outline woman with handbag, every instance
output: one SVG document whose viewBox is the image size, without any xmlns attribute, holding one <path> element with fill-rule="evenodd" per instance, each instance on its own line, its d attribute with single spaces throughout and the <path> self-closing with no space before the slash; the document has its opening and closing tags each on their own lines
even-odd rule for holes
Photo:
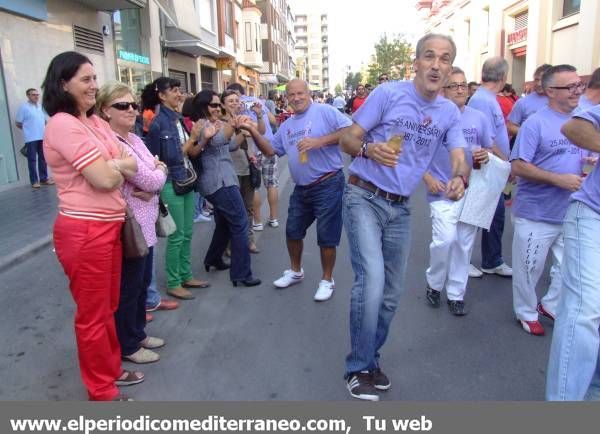
<svg viewBox="0 0 600 434">
<path fill-rule="evenodd" d="M 237 177 L 230 154 L 237 146 L 231 139 L 235 132 L 230 124 L 222 121 L 221 105 L 219 95 L 212 90 L 204 90 L 195 95 L 193 107 L 193 120 L 202 123 L 202 133 L 200 137 L 199 145 L 190 149 L 190 157 L 199 159 L 202 170 L 199 176 L 198 185 L 200 192 L 214 207 L 215 230 L 204 261 L 207 272 L 212 267 L 219 269 L 230 269 L 230 277 L 234 286 L 241 284 L 247 286 L 257 286 L 262 282 L 252 275 L 248 236 L 249 224 L 246 211 L 239 187 Z M 229 241 L 231 242 L 231 267 L 223 261 L 223 255 Z"/>
<path fill-rule="evenodd" d="M 249 133 L 241 131 L 239 133 L 233 134 L 231 140 L 236 149 L 230 153 L 238 179 L 240 191 L 242 196 L 247 213 L 249 222 L 251 222 L 253 217 L 253 206 L 254 192 L 257 187 L 253 182 L 251 170 L 257 171 L 255 164 L 256 159 L 254 155 L 253 143 L 249 137 Z M 241 113 L 241 106 L 239 94 L 232 90 L 225 90 L 221 96 L 221 100 L 225 113 L 222 120 L 229 122 Z M 259 253 L 254 238 L 254 232 L 249 224 L 249 249 L 251 253 Z M 257 179 L 260 181 L 260 172 Z"/>
<path fill-rule="evenodd" d="M 138 107 L 134 99 L 132 90 L 126 85 L 118 82 L 110 82 L 101 87 L 96 99 L 96 112 L 107 121 L 119 140 L 136 160 L 138 169 L 135 176 L 126 180 L 121 189 L 124 198 L 141 228 L 142 236 L 148 248 L 148 254 L 138 257 L 123 257 L 120 300 L 118 309 L 115 315 L 117 333 L 121 347 L 122 358 L 135 363 L 149 363 L 159 360 L 159 355 L 151 350 L 164 345 L 164 340 L 146 335 L 144 330 L 146 325 L 146 307 L 147 289 L 152 278 L 153 256 L 153 248 L 157 241 L 155 226 L 158 217 L 159 193 L 166 181 L 167 166 L 151 154 L 139 136 L 130 132 L 134 125 L 138 114 Z M 175 303 L 167 300 L 163 303 Z"/>
<path fill-rule="evenodd" d="M 136 175 L 137 167 L 134 157 L 130 157 L 106 122 L 93 114 L 98 89 L 95 70 L 90 60 L 84 55 L 72 51 L 59 54 L 50 63 L 43 85 L 43 107 L 51 118 L 45 127 L 44 152 L 48 164 L 52 169 L 57 188 L 59 213 L 53 231 L 56 254 L 69 280 L 71 293 L 76 304 L 75 329 L 81 375 L 90 400 L 125 400 L 116 387 L 141 383 L 144 378 L 143 373 L 126 371 L 121 368 L 120 348 L 115 327 L 114 313 L 117 309 L 119 299 L 122 255 L 121 231 L 125 215 L 125 203 L 119 190 L 125 178 Z"/>
<path fill-rule="evenodd" d="M 146 144 L 153 155 L 157 155 L 168 167 L 167 181 L 160 195 L 163 201 L 168 207 L 177 227 L 176 231 L 168 237 L 166 252 L 167 293 L 173 297 L 188 300 L 195 298 L 188 288 L 205 288 L 210 285 L 206 282 L 193 278 L 191 266 L 191 242 L 193 234 L 194 192 L 197 176 L 187 157 L 189 150 L 194 147 L 199 137 L 200 125 L 195 125 L 189 133 L 183 124 L 181 116 L 177 111 L 180 104 L 180 81 L 166 77 L 160 77 L 146 87 L 147 105 L 160 104 L 158 112 L 151 122 L 146 139 Z"/>
</svg>

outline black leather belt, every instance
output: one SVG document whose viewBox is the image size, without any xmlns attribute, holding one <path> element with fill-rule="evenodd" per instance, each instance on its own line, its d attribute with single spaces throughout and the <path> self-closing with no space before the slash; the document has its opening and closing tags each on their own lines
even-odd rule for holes
<svg viewBox="0 0 600 434">
<path fill-rule="evenodd" d="M 408 197 L 392 193 L 386 191 L 381 189 L 375 185 L 368 181 L 362 179 L 355 175 L 350 175 L 347 181 L 351 184 L 364 189 L 375 194 L 376 195 L 390 201 L 395 202 L 403 203 L 408 201 Z"/>
</svg>

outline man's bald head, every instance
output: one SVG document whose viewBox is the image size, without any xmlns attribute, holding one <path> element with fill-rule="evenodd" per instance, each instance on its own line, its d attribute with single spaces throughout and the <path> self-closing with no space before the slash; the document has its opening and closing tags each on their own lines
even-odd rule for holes
<svg viewBox="0 0 600 434">
<path fill-rule="evenodd" d="M 297 90 L 298 86 L 303 86 L 304 90 L 309 93 L 309 85 L 307 81 L 299 79 L 300 78 L 295 78 L 291 80 L 286 84 L 286 91 L 290 92 L 289 91 L 289 87 L 293 87 Z"/>
</svg>

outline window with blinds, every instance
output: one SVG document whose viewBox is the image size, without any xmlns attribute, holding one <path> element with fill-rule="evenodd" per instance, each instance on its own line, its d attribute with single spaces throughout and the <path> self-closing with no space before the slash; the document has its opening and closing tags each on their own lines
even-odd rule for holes
<svg viewBox="0 0 600 434">
<path fill-rule="evenodd" d="M 526 11 L 514 17 L 515 21 L 514 31 L 520 30 L 527 27 L 528 25 L 528 11 Z"/>
</svg>

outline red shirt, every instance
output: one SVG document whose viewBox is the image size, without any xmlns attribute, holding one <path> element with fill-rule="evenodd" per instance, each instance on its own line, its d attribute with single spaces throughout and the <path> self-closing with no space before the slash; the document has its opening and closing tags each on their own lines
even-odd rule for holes
<svg viewBox="0 0 600 434">
<path fill-rule="evenodd" d="M 367 97 L 368 96 L 362 97 L 356 96 L 353 101 L 352 104 L 352 113 L 356 112 L 365 101 L 366 101 Z"/>
</svg>

